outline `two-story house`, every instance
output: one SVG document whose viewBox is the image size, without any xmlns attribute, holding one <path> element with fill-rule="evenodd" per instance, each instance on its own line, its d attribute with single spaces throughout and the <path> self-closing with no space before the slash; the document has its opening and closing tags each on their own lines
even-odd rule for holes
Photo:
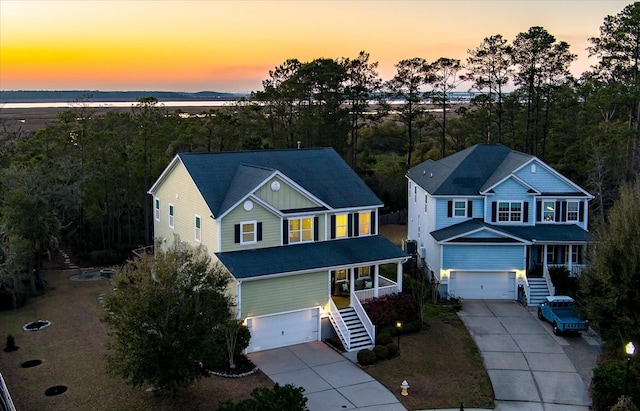
<svg viewBox="0 0 640 411">
<path fill-rule="evenodd" d="M 247 352 L 252 352 L 326 338 L 335 332 L 347 350 L 370 347 L 375 339 L 375 328 L 362 308 L 361 300 L 402 291 L 402 264 L 408 257 L 402 250 L 378 234 L 378 213 L 383 204 L 332 148 L 177 154 L 149 191 L 153 197 L 154 217 L 154 234 L 157 244 L 166 248 L 175 238 L 193 245 L 204 245 L 215 261 L 222 263 L 233 277 L 228 291 L 235 301 L 238 318 L 244 320 L 252 336 Z"/>
<path fill-rule="evenodd" d="M 588 231 L 588 203 L 593 197 L 586 191 L 534 156 L 515 151 L 499 144 L 479 144 L 437 161 L 428 160 L 410 169 L 406 175 L 408 182 L 408 240 L 415 241 L 419 261 L 440 285 L 440 295 L 477 299 L 517 299 L 524 292 L 529 304 L 537 304 L 547 295 L 554 294 L 554 288 L 549 275 L 549 269 L 556 266 L 566 267 L 572 275 L 577 275 L 583 267 L 585 247 L 590 238 Z"/>
</svg>

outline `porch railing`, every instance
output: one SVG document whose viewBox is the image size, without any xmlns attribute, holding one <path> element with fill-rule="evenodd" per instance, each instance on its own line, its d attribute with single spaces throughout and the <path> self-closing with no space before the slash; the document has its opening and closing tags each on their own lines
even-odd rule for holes
<svg viewBox="0 0 640 411">
<path fill-rule="evenodd" d="M 583 272 L 586 268 L 586 265 L 582 264 L 572 264 L 571 268 L 569 268 L 568 264 L 549 264 L 548 267 L 549 269 L 553 268 L 562 267 L 566 268 L 568 270 L 571 277 L 579 277 Z"/>
<path fill-rule="evenodd" d="M 378 279 L 379 279 L 378 296 L 379 297 L 391 294 L 398 293 L 397 283 L 383 276 L 379 276 Z M 368 288 L 370 289 L 355 290 L 354 294 L 359 302 L 365 302 L 368 300 L 375 298 L 375 288 Z"/>
<path fill-rule="evenodd" d="M 375 342 L 375 327 L 366 313 L 362 305 L 356 296 L 352 294 L 352 304 L 351 304 L 359 318 L 372 341 Z"/>
<path fill-rule="evenodd" d="M 341 340 L 345 346 L 346 351 L 350 351 L 350 347 L 351 339 L 350 332 L 346 324 L 340 314 L 338 309 L 332 299 L 329 299 L 328 311 L 335 326 L 335 328 Z"/>
<path fill-rule="evenodd" d="M 543 278 L 545 279 L 549 293 L 551 296 L 555 295 L 555 288 L 551 279 L 550 276 L 548 268 L 543 269 Z"/>
</svg>

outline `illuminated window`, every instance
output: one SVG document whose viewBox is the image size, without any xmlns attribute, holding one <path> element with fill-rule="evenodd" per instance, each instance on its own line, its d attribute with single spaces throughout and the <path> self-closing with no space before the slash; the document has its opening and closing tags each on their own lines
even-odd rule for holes
<svg viewBox="0 0 640 411">
<path fill-rule="evenodd" d="M 543 201 L 542 204 L 543 209 L 542 212 L 543 221 L 555 221 L 555 201 Z"/>
<path fill-rule="evenodd" d="M 359 235 L 367 235 L 371 234 L 371 212 L 361 212 L 358 219 L 359 225 Z"/>
<path fill-rule="evenodd" d="M 348 215 L 346 214 L 339 214 L 341 215 L 336 215 L 335 222 L 336 225 L 335 230 L 335 238 L 346 238 L 348 235 Z"/>
<path fill-rule="evenodd" d="M 255 221 L 253 222 L 249 222 L 241 223 L 241 244 L 247 244 L 256 243 L 256 237 L 257 231 L 256 227 L 257 225 Z"/>
<path fill-rule="evenodd" d="M 309 242 L 313 241 L 313 218 L 311 217 L 309 218 L 293 219 L 289 220 L 289 243 Z"/>
<path fill-rule="evenodd" d="M 370 267 L 368 266 L 364 266 L 366 267 L 358 267 L 357 272 L 358 278 L 365 277 L 370 277 Z"/>
<path fill-rule="evenodd" d="M 345 269 L 341 269 L 343 270 L 336 270 L 335 273 L 335 278 L 336 282 L 343 282 L 347 281 L 347 270 Z"/>
</svg>

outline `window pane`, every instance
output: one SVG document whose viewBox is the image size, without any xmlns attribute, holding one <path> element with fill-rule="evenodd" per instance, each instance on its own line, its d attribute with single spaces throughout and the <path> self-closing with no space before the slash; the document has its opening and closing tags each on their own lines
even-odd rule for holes
<svg viewBox="0 0 640 411">
<path fill-rule="evenodd" d="M 290 226 L 290 230 L 299 230 L 300 228 L 300 220 L 290 220 L 289 222 Z"/>
<path fill-rule="evenodd" d="M 551 201 L 547 202 L 543 202 L 543 220 L 546 221 L 553 221 L 555 218 L 555 202 Z"/>
<path fill-rule="evenodd" d="M 370 231 L 371 217 L 370 213 L 360 213 L 359 216 L 359 234 L 361 235 L 365 235 L 370 234 Z"/>
<path fill-rule="evenodd" d="M 302 229 L 304 230 L 308 229 L 312 229 L 313 225 L 313 220 L 310 218 L 306 218 L 302 220 Z"/>
</svg>

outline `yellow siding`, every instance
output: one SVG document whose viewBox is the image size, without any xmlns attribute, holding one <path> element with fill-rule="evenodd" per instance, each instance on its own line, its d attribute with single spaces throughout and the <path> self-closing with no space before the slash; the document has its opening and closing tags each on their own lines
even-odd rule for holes
<svg viewBox="0 0 640 411">
<path fill-rule="evenodd" d="M 318 205 L 310 200 L 295 189 L 282 180 L 277 178 L 273 178 L 256 191 L 257 196 L 278 210 L 284 210 L 317 207 Z M 273 181 L 277 181 L 280 185 L 280 189 L 278 191 L 274 191 L 270 188 Z"/>
<path fill-rule="evenodd" d="M 277 216 L 254 201 L 249 200 L 253 202 L 253 208 L 249 211 L 245 211 L 242 203 L 222 218 L 222 237 L 221 248 L 223 252 L 277 246 L 281 245 L 281 219 Z M 236 224 L 251 221 L 262 222 L 263 228 L 263 240 L 253 244 L 242 245 L 234 243 L 234 228 Z"/>
<path fill-rule="evenodd" d="M 201 217 L 202 229 L 202 245 L 206 246 L 210 255 L 218 251 L 218 223 L 211 218 L 210 211 L 183 165 L 179 161 L 160 186 L 155 194 L 160 200 L 160 221 L 154 220 L 154 237 L 158 240 L 166 239 L 166 244 L 171 245 L 174 240 L 174 235 L 178 235 L 181 240 L 194 246 L 201 245 L 195 239 L 195 215 L 197 214 Z M 169 204 L 173 204 L 175 217 L 173 229 L 169 227 Z"/>
<path fill-rule="evenodd" d="M 242 318 L 276 313 L 295 310 L 317 306 L 325 306 L 329 297 L 328 272 L 321 272 L 243 282 L 241 288 L 241 314 Z"/>
</svg>

